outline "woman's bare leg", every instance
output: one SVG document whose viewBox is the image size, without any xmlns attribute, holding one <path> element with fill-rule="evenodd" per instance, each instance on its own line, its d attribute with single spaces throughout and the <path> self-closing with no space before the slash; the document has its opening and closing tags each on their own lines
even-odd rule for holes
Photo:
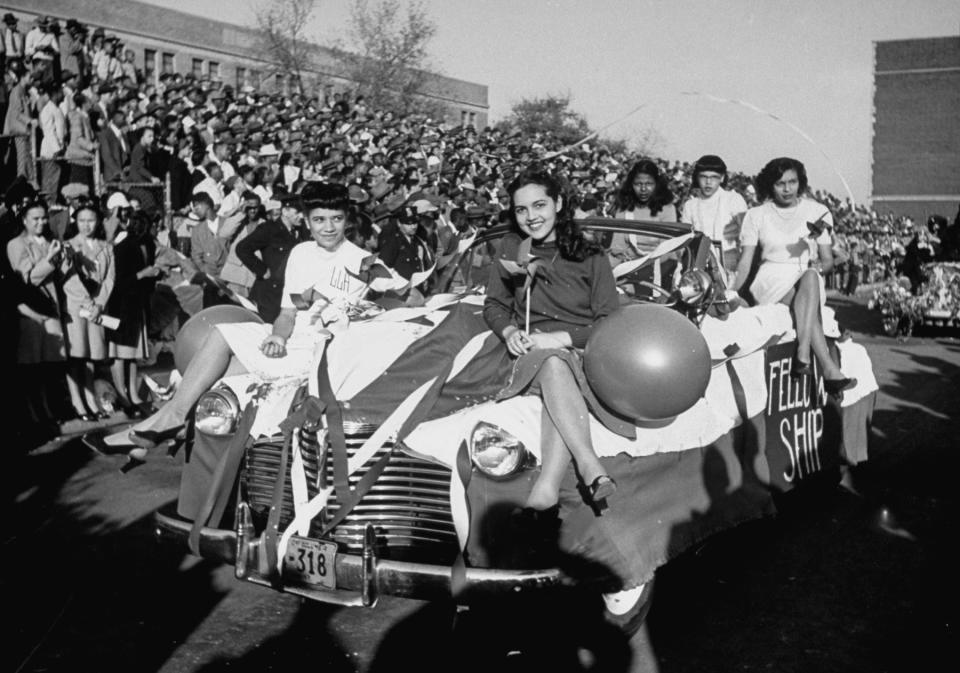
<svg viewBox="0 0 960 673">
<path fill-rule="evenodd" d="M 571 460 L 571 456 L 547 410 L 545 405 L 542 410 L 541 431 L 541 471 L 526 501 L 526 506 L 540 510 L 545 510 L 558 503 L 560 487 Z"/>
<path fill-rule="evenodd" d="M 84 398 L 87 406 L 91 411 L 96 413 L 102 411 L 97 401 L 93 386 L 95 378 L 94 363 L 89 360 L 82 361 L 82 377 L 81 382 Z"/>
<path fill-rule="evenodd" d="M 126 373 L 125 360 L 119 357 L 115 357 L 111 365 L 111 376 L 113 384 L 117 394 L 119 403 L 121 407 L 127 407 L 131 404 L 126 387 Z"/>
<path fill-rule="evenodd" d="M 572 456 L 583 481 L 589 485 L 606 472 L 594 451 L 590 431 L 588 410 L 572 372 L 567 364 L 559 358 L 551 357 L 545 360 L 538 375 L 544 406 L 565 447 Z M 559 483 L 557 485 L 554 503 L 559 497 Z"/>
<path fill-rule="evenodd" d="M 66 381 L 71 403 L 78 416 L 84 415 L 88 413 L 81 392 L 81 388 L 84 382 L 84 370 L 82 361 L 71 358 L 68 361 L 66 371 Z"/>
<path fill-rule="evenodd" d="M 204 393 L 218 380 L 228 374 L 243 374 L 247 370 L 234 358 L 226 341 L 219 330 L 213 329 L 209 333 L 198 352 L 192 358 L 172 399 L 153 415 L 134 426 L 134 430 L 143 430 L 152 429 L 160 431 L 183 424 L 190 410 L 199 398 Z"/>
<path fill-rule="evenodd" d="M 137 361 L 135 360 L 130 360 L 127 375 L 127 388 L 129 399 L 133 405 L 140 405 L 144 401 L 140 398 L 139 391 L 139 377 Z"/>
<path fill-rule="evenodd" d="M 798 355 L 802 360 L 805 353 L 808 359 L 811 349 L 823 368 L 823 374 L 826 379 L 836 379 L 843 378 L 842 373 L 831 357 L 822 328 L 820 312 L 821 308 L 819 277 L 817 273 L 811 270 L 804 273 L 798 282 L 793 302 L 794 312 L 797 327 Z"/>
</svg>

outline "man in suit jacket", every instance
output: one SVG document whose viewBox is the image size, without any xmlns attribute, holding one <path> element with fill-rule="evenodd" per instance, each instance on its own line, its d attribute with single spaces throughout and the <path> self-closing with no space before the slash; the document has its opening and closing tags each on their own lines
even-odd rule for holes
<svg viewBox="0 0 960 673">
<path fill-rule="evenodd" d="M 67 159 L 76 160 L 74 159 L 91 160 L 98 145 L 97 140 L 94 135 L 88 114 L 89 100 L 81 93 L 75 93 L 73 101 L 75 107 L 68 112 L 69 136 L 69 142 L 66 154 Z"/>
<path fill-rule="evenodd" d="M 118 109 L 113 112 L 110 122 L 101 131 L 99 136 L 103 177 L 106 182 L 114 182 L 122 179 L 126 168 L 129 162 L 129 143 L 121 127 L 124 122 L 124 113 Z"/>
</svg>

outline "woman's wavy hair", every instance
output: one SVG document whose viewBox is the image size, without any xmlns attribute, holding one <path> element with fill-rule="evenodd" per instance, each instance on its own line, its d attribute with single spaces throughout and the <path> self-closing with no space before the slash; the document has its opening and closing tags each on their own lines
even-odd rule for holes
<svg viewBox="0 0 960 673">
<path fill-rule="evenodd" d="M 319 208 L 331 210 L 341 210 L 349 217 L 352 212 L 348 189 L 345 185 L 333 183 L 327 184 L 316 182 L 310 182 L 303 189 L 300 194 L 302 201 L 302 209 L 305 215 L 311 210 Z"/>
<path fill-rule="evenodd" d="M 575 207 L 573 200 L 568 195 L 568 191 L 560 180 L 538 166 L 530 166 L 512 180 L 506 190 L 510 196 L 511 202 L 509 210 L 510 219 L 517 231 L 523 234 L 516 220 L 513 198 L 518 190 L 529 185 L 538 185 L 544 188 L 548 196 L 556 201 L 562 198 L 561 208 L 557 213 L 555 227 L 557 243 L 561 257 L 573 261 L 582 261 L 592 254 L 602 253 L 602 248 L 584 237 L 579 226 L 573 218 Z"/>
<path fill-rule="evenodd" d="M 808 191 L 808 179 L 804 164 L 798 160 L 788 157 L 779 157 L 768 162 L 761 170 L 754 181 L 758 199 L 762 202 L 774 199 L 774 185 L 783 175 L 787 170 L 795 170 L 799 181 L 798 194 L 802 196 Z"/>
<path fill-rule="evenodd" d="M 674 197 L 666 177 L 654 161 L 647 159 L 641 159 L 635 163 L 628 173 L 618 190 L 616 207 L 618 211 L 630 211 L 640 206 L 633 188 L 633 183 L 637 175 L 645 174 L 654 178 L 656 186 L 647 204 L 652 215 L 657 216 L 666 205 L 673 203 Z"/>
</svg>

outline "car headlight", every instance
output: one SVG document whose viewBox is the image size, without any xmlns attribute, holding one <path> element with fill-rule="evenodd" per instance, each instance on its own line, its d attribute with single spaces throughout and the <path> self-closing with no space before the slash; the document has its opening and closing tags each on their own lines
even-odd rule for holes
<svg viewBox="0 0 960 673">
<path fill-rule="evenodd" d="M 708 295 L 712 287 L 712 280 L 708 273 L 699 269 L 691 269 L 682 275 L 677 287 L 677 292 L 681 301 L 686 304 L 691 306 L 695 306 L 703 301 Z"/>
<path fill-rule="evenodd" d="M 529 460 L 529 455 L 523 443 L 508 432 L 497 426 L 486 422 L 479 422 L 474 428 L 470 436 L 469 449 L 472 462 L 484 474 L 494 479 L 505 479 L 525 468 Z"/>
<path fill-rule="evenodd" d="M 234 394 L 228 388 L 222 387 L 204 393 L 197 402 L 195 414 L 195 426 L 198 431 L 208 435 L 223 436 L 233 433 L 236 427 L 240 414 L 239 402 Z"/>
</svg>

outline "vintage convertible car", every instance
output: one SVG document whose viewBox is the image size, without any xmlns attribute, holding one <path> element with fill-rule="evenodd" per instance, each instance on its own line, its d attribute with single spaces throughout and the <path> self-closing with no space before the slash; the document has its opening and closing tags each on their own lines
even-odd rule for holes
<svg viewBox="0 0 960 673">
<path fill-rule="evenodd" d="M 538 471 L 540 401 L 535 395 L 494 402 L 490 375 L 503 353 L 479 316 L 483 298 L 477 291 L 505 228 L 497 226 L 476 236 L 442 273 L 442 292 L 420 308 L 369 309 L 329 342 L 316 375 L 309 380 L 263 381 L 248 375 L 224 380 L 199 399 L 192 423 L 178 502 L 156 514 L 158 535 L 207 558 L 233 564 L 240 579 L 331 604 L 374 606 L 380 595 L 461 601 L 595 583 L 598 591 L 615 591 L 649 582 L 659 566 L 712 534 L 775 511 L 775 496 L 818 474 L 867 459 L 867 432 L 877 387 L 865 349 L 841 336 L 828 308 L 824 324 L 846 374 L 859 381 L 840 401 L 825 395 L 822 378 L 795 380 L 789 374 L 794 348 L 790 314 L 786 306 L 732 308 L 715 277 L 708 241 L 681 225 L 591 218 L 582 224 L 598 241 L 625 234 L 650 254 L 615 267 L 624 303 L 656 302 L 680 311 L 700 329 L 710 353 L 709 383 L 698 402 L 672 419 L 638 424 L 636 440 L 624 439 L 591 420 L 596 448 L 619 486 L 606 511 L 598 512 L 582 498 L 571 470 L 562 494 L 562 526 L 548 566 L 512 533 L 511 512 L 523 502 Z M 678 360 L 676 377 L 689 374 Z"/>
</svg>

